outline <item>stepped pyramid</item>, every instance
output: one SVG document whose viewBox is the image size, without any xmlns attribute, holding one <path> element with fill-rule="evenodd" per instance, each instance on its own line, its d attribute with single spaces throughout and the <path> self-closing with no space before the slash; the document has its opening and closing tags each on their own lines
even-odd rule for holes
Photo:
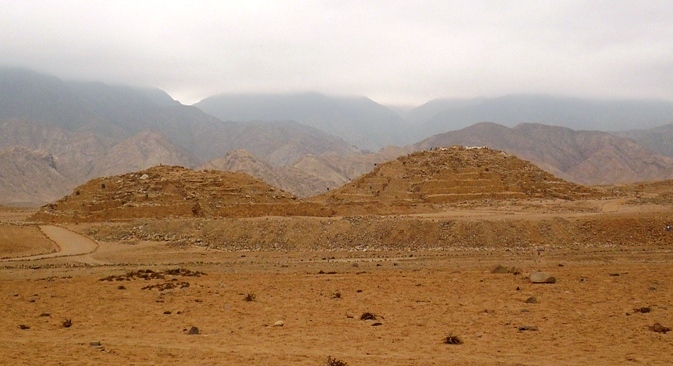
<svg viewBox="0 0 673 366">
<path fill-rule="evenodd" d="M 338 189 L 315 198 L 319 200 L 348 203 L 377 201 L 382 202 L 401 202 L 438 204 L 462 201 L 493 199 L 526 199 L 530 198 L 551 199 L 574 199 L 599 197 L 600 193 L 594 189 L 562 180 L 528 162 L 501 151 L 483 147 L 467 147 L 456 146 L 448 148 L 441 148 L 413 153 L 379 165 L 371 172 Z"/>
</svg>

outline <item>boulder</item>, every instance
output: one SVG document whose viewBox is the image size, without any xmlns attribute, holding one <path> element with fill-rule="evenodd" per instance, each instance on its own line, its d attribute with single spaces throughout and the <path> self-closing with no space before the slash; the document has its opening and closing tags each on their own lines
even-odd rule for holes
<svg viewBox="0 0 673 366">
<path fill-rule="evenodd" d="M 543 272 L 534 272 L 530 274 L 529 278 L 531 283 L 554 283 L 556 282 L 556 278 L 547 273 Z"/>
</svg>

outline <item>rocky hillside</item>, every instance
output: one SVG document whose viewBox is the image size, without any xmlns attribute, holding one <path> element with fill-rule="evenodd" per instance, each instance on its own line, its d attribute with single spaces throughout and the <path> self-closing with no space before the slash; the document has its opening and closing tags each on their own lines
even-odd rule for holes
<svg viewBox="0 0 673 366">
<path fill-rule="evenodd" d="M 290 121 L 270 122 L 224 122 L 194 107 L 181 105 L 159 89 L 141 89 L 90 82 L 71 82 L 21 69 L 0 68 L 0 151 L 19 147 L 52 155 L 55 165 L 39 172 L 35 164 L 30 170 L 16 166 L 14 180 L 32 182 L 32 186 L 12 184 L 0 187 L 0 203 L 8 203 L 16 197 L 21 197 L 26 204 L 37 205 L 54 200 L 77 185 L 96 177 L 140 170 L 159 164 L 193 167 L 215 158 L 222 157 L 232 150 L 243 148 L 275 166 L 289 166 L 308 154 L 351 154 L 359 150 L 341 139 L 311 127 Z M 50 175 L 49 169 L 55 169 L 64 179 L 40 183 L 42 177 Z M 56 187 L 59 182 L 64 185 Z"/>
<path fill-rule="evenodd" d="M 56 162 L 53 156 L 44 152 L 34 151 L 23 148 L 8 149 L 0 152 L 0 195 L 3 199 L 4 204 L 16 206 L 30 206 L 36 201 L 47 200 L 53 197 L 59 197 L 68 192 L 63 189 L 73 183 L 56 169 Z"/>
<path fill-rule="evenodd" d="M 415 127 L 410 133 L 419 140 L 435 134 L 458 130 L 482 122 L 491 122 L 511 127 L 524 123 L 538 123 L 580 130 L 616 131 L 622 130 L 652 128 L 673 122 L 673 102 L 662 100 L 615 99 L 611 100 L 551 96 L 547 95 L 508 95 L 494 98 L 456 99 L 433 100 L 409 112 L 408 117 Z"/>
<path fill-rule="evenodd" d="M 238 172 L 246 173 L 272 186 L 277 187 L 301 197 L 307 197 L 323 192 L 328 188 L 334 186 L 334 182 L 322 176 L 311 175 L 300 169 L 290 166 L 276 167 L 262 160 L 245 150 L 239 149 L 231 152 L 222 158 L 214 159 L 199 167 L 199 169 Z"/>
<path fill-rule="evenodd" d="M 299 94 L 278 94 L 256 95 L 228 94 L 209 97 L 194 105 L 200 109 L 224 121 L 267 121 L 290 120 L 313 127 L 339 137 L 362 149 L 374 151 L 389 145 L 406 143 L 407 123 L 393 111 L 365 97 L 333 97 L 315 93 L 301 93 Z"/>
<path fill-rule="evenodd" d="M 625 138 L 628 138 L 656 153 L 673 158 L 673 123 L 654 128 L 642 130 L 631 130 L 627 131 L 613 132 L 614 135 Z"/>
</svg>

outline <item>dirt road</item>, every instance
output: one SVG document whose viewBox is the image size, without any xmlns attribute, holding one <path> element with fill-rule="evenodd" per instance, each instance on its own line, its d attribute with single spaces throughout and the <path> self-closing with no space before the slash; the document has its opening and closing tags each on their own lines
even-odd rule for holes
<svg viewBox="0 0 673 366">
<path fill-rule="evenodd" d="M 77 262 L 97 262 L 88 255 L 94 252 L 98 249 L 98 244 L 94 241 L 88 238 L 64 228 L 56 226 L 44 225 L 39 228 L 44 234 L 58 246 L 59 250 L 54 253 L 16 258 L 6 259 L 2 261 L 21 261 L 63 257 L 77 257 Z"/>
</svg>

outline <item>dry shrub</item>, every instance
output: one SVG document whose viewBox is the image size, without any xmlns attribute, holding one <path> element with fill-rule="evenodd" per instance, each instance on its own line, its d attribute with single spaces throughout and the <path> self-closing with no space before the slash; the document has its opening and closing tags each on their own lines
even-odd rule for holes
<svg viewBox="0 0 673 366">
<path fill-rule="evenodd" d="M 327 365 L 330 366 L 346 366 L 349 365 L 345 362 L 337 359 L 330 356 L 328 356 L 326 362 Z"/>
<path fill-rule="evenodd" d="M 445 344 L 456 345 L 463 344 L 463 342 L 458 336 L 451 334 L 445 338 L 444 341 Z"/>
</svg>

